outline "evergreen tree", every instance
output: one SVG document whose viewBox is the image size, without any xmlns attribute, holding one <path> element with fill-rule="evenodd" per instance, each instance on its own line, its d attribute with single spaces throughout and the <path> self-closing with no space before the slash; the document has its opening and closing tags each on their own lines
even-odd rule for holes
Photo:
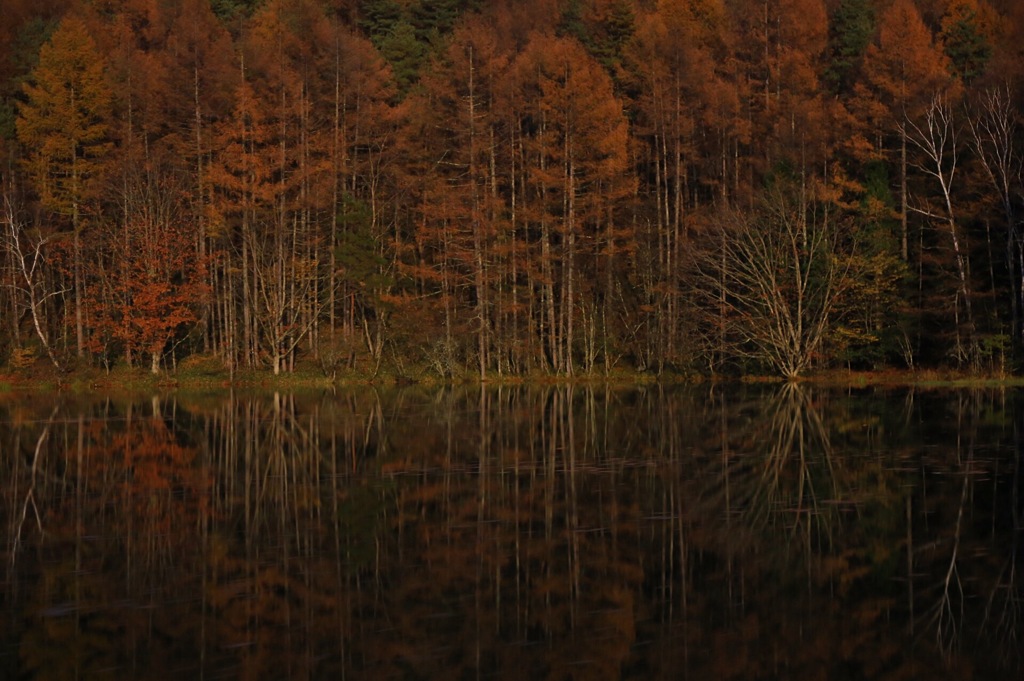
<svg viewBox="0 0 1024 681">
<path fill-rule="evenodd" d="M 40 47 L 54 30 L 56 24 L 41 17 L 33 17 L 18 28 L 13 38 L 9 53 L 3 58 L 7 61 L 7 69 L 10 74 L 9 80 L 4 81 L 0 80 L 0 138 L 11 139 L 15 138 L 16 98 L 23 90 L 25 80 L 37 63 Z"/>
<path fill-rule="evenodd" d="M 209 0 L 211 9 L 216 16 L 226 25 L 236 24 L 240 19 L 251 16 L 262 0 Z"/>
<path fill-rule="evenodd" d="M 585 6 L 582 0 L 569 0 L 562 12 L 562 16 L 558 31 L 560 35 L 572 37 L 579 41 L 593 57 L 613 73 L 621 63 L 625 46 L 634 34 L 636 22 L 633 3 L 628 0 L 594 0 Z"/>
<path fill-rule="evenodd" d="M 826 81 L 834 93 L 846 93 L 849 89 L 856 70 L 871 40 L 874 30 L 874 16 L 869 0 L 843 0 L 831 15 L 828 49 L 828 65 L 825 75 Z"/>
<path fill-rule="evenodd" d="M 974 0 L 952 0 L 942 20 L 941 38 L 945 54 L 949 59 L 949 63 L 952 74 L 958 77 L 965 83 L 969 83 L 982 74 L 992 55 L 992 47 L 980 24 L 978 6 Z"/>
<path fill-rule="evenodd" d="M 423 0 L 411 8 L 411 18 L 410 22 L 416 30 L 417 36 L 423 43 L 435 43 L 439 37 L 449 34 L 461 15 L 478 3 L 473 0 Z"/>
<path fill-rule="evenodd" d="M 398 23 L 391 32 L 381 38 L 377 46 L 383 56 L 392 66 L 395 82 L 400 92 L 405 93 L 419 79 L 419 72 L 427 55 L 427 47 L 417 39 L 416 30 L 411 24 L 403 20 Z"/>
<path fill-rule="evenodd" d="M 360 13 L 359 26 L 375 45 L 379 47 L 386 37 L 392 33 L 403 18 L 402 6 L 394 0 L 364 0 L 360 4 Z"/>
</svg>

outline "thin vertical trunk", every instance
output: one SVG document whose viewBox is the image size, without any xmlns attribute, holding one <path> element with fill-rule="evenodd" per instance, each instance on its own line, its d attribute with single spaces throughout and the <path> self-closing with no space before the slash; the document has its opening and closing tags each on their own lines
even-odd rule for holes
<svg viewBox="0 0 1024 681">
<path fill-rule="evenodd" d="M 252 323 L 252 296 L 250 272 L 252 268 L 250 263 L 251 257 L 249 244 L 250 238 L 248 233 L 251 229 L 247 217 L 243 224 L 242 250 L 241 254 L 242 302 L 242 357 L 247 366 L 254 366 Z"/>
<path fill-rule="evenodd" d="M 611 361 L 609 343 L 611 332 L 611 302 L 613 297 L 614 279 L 613 273 L 615 248 L 614 235 L 614 221 L 610 214 L 605 221 L 607 255 L 606 264 L 605 292 L 603 297 L 602 322 L 602 337 L 604 369 L 605 376 L 609 376 L 611 369 Z"/>
<path fill-rule="evenodd" d="M 575 268 L 576 208 L 575 168 L 571 135 L 571 121 L 567 121 L 565 147 L 565 176 L 566 205 L 565 222 L 567 234 L 566 241 L 566 258 L 563 264 L 565 273 L 564 288 L 564 322 L 565 326 L 564 339 L 564 370 L 567 375 L 573 375 L 573 364 L 572 360 L 574 336 L 574 308 L 575 304 L 574 291 Z"/>
<path fill-rule="evenodd" d="M 675 354 L 676 319 L 678 312 L 679 291 L 676 282 L 676 270 L 679 266 L 678 253 L 683 210 L 683 157 L 681 120 L 682 116 L 682 108 L 681 87 L 677 78 L 675 89 L 675 135 L 675 147 L 674 160 L 675 166 L 673 220 L 671 225 L 667 269 L 665 274 L 668 285 L 668 313 L 662 323 L 665 327 L 665 346 L 660 349 L 659 372 L 663 367 L 666 354 L 673 359 Z"/>
<path fill-rule="evenodd" d="M 330 233 L 328 241 L 329 252 L 328 291 L 328 311 L 330 338 L 333 345 L 336 330 L 336 319 L 337 265 L 336 254 L 339 223 L 338 216 L 341 206 L 341 185 L 343 168 L 341 162 L 341 78 L 340 55 L 340 27 L 335 26 L 334 93 L 334 107 L 332 123 L 332 194 L 330 226 Z"/>
<path fill-rule="evenodd" d="M 474 279 L 476 294 L 478 325 L 478 367 L 480 379 L 486 380 L 487 356 L 487 322 L 482 229 L 483 230 L 477 174 L 476 143 L 476 123 L 474 70 L 474 58 L 472 46 L 469 50 L 468 98 L 469 136 L 469 177 L 471 196 L 471 213 L 475 270 Z"/>
<path fill-rule="evenodd" d="M 79 194 L 79 182 L 77 156 L 77 149 L 72 149 L 72 207 L 74 291 L 76 342 L 76 356 L 80 359 L 84 357 L 84 334 L 83 305 L 82 301 L 84 284 L 81 245 L 81 225 L 78 192 Z"/>
<path fill-rule="evenodd" d="M 510 153 L 509 189 L 510 195 L 509 202 L 510 260 L 510 276 L 509 281 L 511 301 L 511 325 L 506 330 L 509 342 L 510 361 L 519 363 L 519 356 L 515 349 L 518 345 L 517 341 L 521 332 L 519 321 L 518 278 L 518 243 L 517 239 L 518 217 L 518 201 L 516 167 L 516 149 L 515 126 L 511 126 L 510 131 L 509 149 Z"/>
<path fill-rule="evenodd" d="M 200 97 L 198 56 L 193 69 L 193 90 L 195 161 L 195 195 L 198 205 L 195 214 L 198 227 L 196 241 L 198 259 L 200 263 L 206 263 L 206 248 L 207 244 L 205 207 L 206 203 L 204 171 L 202 148 L 202 117 Z M 212 309 L 209 299 L 203 301 L 199 322 L 199 330 L 203 345 L 203 353 L 210 353 L 212 342 Z M 211 266 L 206 273 L 211 291 L 215 290 L 213 286 L 213 270 Z"/>
<path fill-rule="evenodd" d="M 449 274 L 448 254 L 450 250 L 450 242 L 447 216 L 442 219 L 442 238 L 444 246 L 444 252 L 442 256 L 442 297 L 444 305 L 445 323 L 445 369 L 451 371 L 450 358 L 454 356 L 453 321 L 454 314 L 452 308 L 453 296 Z"/>
<path fill-rule="evenodd" d="M 509 360 L 509 354 L 504 346 L 507 299 L 509 281 L 501 273 L 504 268 L 504 253 L 499 253 L 495 259 L 498 263 L 497 285 L 496 298 L 492 315 L 494 327 L 491 331 L 490 352 L 497 355 L 495 363 L 499 376 L 504 372 L 505 365 Z M 490 122 L 488 129 L 489 134 L 488 155 L 488 182 L 490 191 L 486 217 L 488 225 L 497 226 L 499 218 L 496 207 L 498 206 L 497 145 L 494 123 Z M 502 243 L 500 237 L 494 237 L 497 244 Z"/>
<path fill-rule="evenodd" d="M 539 194 L 541 229 L 541 252 L 543 288 L 547 317 L 547 339 L 553 368 L 557 372 L 561 370 L 560 353 L 560 345 L 558 341 L 554 289 L 554 277 L 551 250 L 551 238 L 549 221 L 547 213 L 547 192 L 542 182 L 539 187 Z M 546 170 L 546 153 L 547 130 L 546 115 L 542 113 L 540 135 L 543 142 L 540 150 L 539 165 L 542 176 Z"/>
<path fill-rule="evenodd" d="M 975 334 L 971 295 L 969 254 L 962 241 L 952 201 L 953 184 L 957 169 L 959 152 L 956 126 L 951 105 L 940 95 L 935 95 L 925 115 L 923 127 L 908 119 L 904 120 L 901 137 L 915 145 L 923 154 L 925 161 L 915 166 L 936 180 L 941 191 L 945 214 L 941 216 L 949 231 L 958 280 L 958 294 L 963 300 L 968 335 L 967 360 L 972 361 L 976 360 L 975 346 Z M 960 331 L 958 323 L 957 336 L 959 343 Z"/>
<path fill-rule="evenodd" d="M 1014 355 L 1018 357 L 1022 346 L 1021 332 L 1024 309 L 1024 271 L 1020 267 L 1020 253 L 1021 241 L 1020 226 L 1017 222 L 1013 186 L 1020 181 L 1022 162 L 1016 143 L 1018 134 L 1017 123 L 1008 89 L 1000 88 L 986 92 L 980 104 L 980 110 L 968 113 L 967 122 L 971 129 L 974 150 L 1000 201 L 1007 230 L 1004 257 L 1010 284 L 1011 344 Z M 996 260 L 990 256 L 990 267 Z"/>
<path fill-rule="evenodd" d="M 282 85 L 280 112 L 281 121 L 279 197 L 278 213 L 275 225 L 277 252 L 275 267 L 275 305 L 270 312 L 273 316 L 274 342 L 273 355 L 277 358 L 275 362 L 275 374 L 279 373 L 282 361 L 286 359 L 284 355 L 286 344 L 287 325 L 286 316 L 293 318 L 300 313 L 295 295 L 296 279 L 294 267 L 296 253 L 295 248 L 298 224 L 296 215 L 289 215 L 287 187 L 288 145 L 288 130 L 287 93 Z M 286 238 L 287 224 L 290 218 L 291 224 L 291 234 Z"/>
<path fill-rule="evenodd" d="M 907 139 L 906 134 L 901 134 L 900 139 L 901 146 L 900 151 L 900 202 L 901 257 L 904 263 L 909 262 L 908 235 L 908 198 L 907 175 Z"/>
</svg>

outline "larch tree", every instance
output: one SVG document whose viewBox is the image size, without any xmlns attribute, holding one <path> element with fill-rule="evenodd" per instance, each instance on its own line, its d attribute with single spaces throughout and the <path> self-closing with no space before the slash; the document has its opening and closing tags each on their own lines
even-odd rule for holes
<svg viewBox="0 0 1024 681">
<path fill-rule="evenodd" d="M 329 341 L 340 323 L 345 343 L 350 345 L 360 329 L 366 334 L 370 320 L 382 323 L 383 311 L 378 304 L 385 291 L 381 269 L 385 248 L 385 169 L 393 152 L 392 136 L 395 118 L 390 102 L 396 94 L 391 68 L 368 40 L 335 23 L 333 46 L 326 72 L 331 76 L 330 93 L 321 105 L 329 105 L 329 148 L 331 181 L 331 205 L 329 221 L 329 276 L 327 281 Z"/>
<path fill-rule="evenodd" d="M 185 160 L 195 152 L 187 131 L 192 120 L 194 94 L 190 71 L 181 68 L 170 44 L 182 4 L 179 0 L 160 4 L 150 0 L 122 0 L 96 21 L 109 38 L 105 43 L 117 117 L 123 123 L 114 131 L 115 151 L 111 154 L 103 217 L 97 229 L 98 241 L 104 245 L 91 256 L 88 272 L 90 322 L 87 330 L 90 346 L 109 362 L 114 345 L 123 352 L 130 367 L 145 353 L 154 372 L 158 370 L 166 342 L 206 301 L 191 299 L 199 290 L 187 271 L 204 258 L 199 230 L 201 210 L 184 210 L 183 206 L 201 206 L 202 189 L 193 184 L 195 203 L 178 180 L 198 169 L 187 166 Z M 138 258 L 144 254 L 151 261 L 140 264 Z M 194 22 L 203 20 L 200 11 Z"/>
<path fill-rule="evenodd" d="M 656 335 L 662 363 L 681 360 L 680 322 L 686 323 L 681 310 L 684 300 L 681 269 L 697 217 L 711 204 L 732 202 L 739 193 L 739 149 L 748 145 L 749 124 L 741 107 L 745 89 L 737 78 L 728 14 L 721 0 L 661 0 L 654 11 L 641 16 L 626 55 L 626 89 L 637 93 L 631 105 L 636 151 L 648 173 L 641 175 L 640 194 L 645 205 L 641 224 L 647 226 L 638 235 L 637 275 L 645 298 L 633 307 L 638 311 L 649 311 L 646 318 L 633 318 L 632 325 L 643 324 Z"/>
<path fill-rule="evenodd" d="M 761 140 L 751 161 L 755 178 L 785 165 L 799 167 L 814 163 L 822 154 L 820 141 L 825 139 L 828 120 L 823 116 L 819 83 L 823 55 L 827 46 L 827 12 L 823 0 L 764 0 L 749 5 L 748 11 L 735 10 L 734 14 L 741 33 L 737 55 L 750 82 L 747 102 L 755 134 Z"/>
<path fill-rule="evenodd" d="M 177 129 L 167 140 L 167 145 L 176 151 L 183 164 L 187 164 L 193 183 L 190 206 L 195 233 L 195 250 L 199 261 L 207 262 L 215 247 L 215 236 L 209 222 L 209 208 L 212 200 L 208 175 L 213 137 L 213 123 L 227 115 L 230 110 L 230 91 L 236 74 L 232 64 L 232 48 L 229 35 L 214 15 L 209 3 L 202 0 L 181 0 L 172 18 L 163 59 L 170 63 L 168 70 L 171 75 L 169 86 L 180 95 L 171 102 Z M 226 336 L 223 311 L 217 300 L 210 298 L 202 308 L 200 319 L 201 344 L 204 352 L 223 349 L 222 339 Z M 207 266 L 207 291 L 218 291 L 223 278 L 223 270 Z"/>
<path fill-rule="evenodd" d="M 1006 9 L 999 14 L 992 31 L 992 57 L 988 73 L 997 74 L 1008 83 L 1019 84 L 1024 81 L 1024 41 L 1019 39 L 1024 32 L 1024 3 L 1014 2 L 1006 2 Z M 1019 91 L 1014 104 L 1019 111 L 1022 104 Z"/>
<path fill-rule="evenodd" d="M 422 81 L 423 93 L 409 102 L 412 107 L 430 110 L 428 125 L 433 129 L 423 139 L 423 189 L 427 195 L 421 205 L 423 235 L 439 257 L 434 265 L 444 270 L 439 272 L 442 283 L 453 276 L 466 282 L 468 308 L 473 310 L 476 364 L 480 378 L 486 378 L 493 346 L 493 332 L 497 320 L 494 315 L 497 276 L 493 267 L 497 256 L 499 221 L 496 160 L 498 148 L 499 123 L 494 106 L 494 90 L 507 66 L 507 59 L 497 51 L 498 37 L 480 20 L 470 20 L 456 28 L 445 50 Z M 446 337 L 451 337 L 450 315 L 446 315 Z"/>
<path fill-rule="evenodd" d="M 240 69 L 243 75 L 236 91 L 232 116 L 219 122 L 213 129 L 213 155 L 208 170 L 213 193 L 209 216 L 211 232 L 219 235 L 219 256 L 224 259 L 226 296 L 222 300 L 227 334 L 223 341 L 226 347 L 225 358 L 231 367 L 237 359 L 249 366 L 256 366 L 258 354 L 258 331 L 255 316 L 254 255 L 253 246 L 266 214 L 272 207 L 276 193 L 270 161 L 273 157 L 273 125 L 245 75 L 244 60 Z"/>
<path fill-rule="evenodd" d="M 84 279 L 81 234 L 85 221 L 87 202 L 95 196 L 105 159 L 110 149 L 112 94 L 106 75 L 106 65 L 86 23 L 76 16 L 70 15 L 62 21 L 50 39 L 41 49 L 39 63 L 24 88 L 26 99 L 20 108 L 17 123 L 18 138 L 26 149 L 26 166 L 44 207 L 67 218 L 72 228 L 72 245 L 76 350 L 79 357 L 84 357 L 85 341 L 83 300 Z"/>
<path fill-rule="evenodd" d="M 352 172 L 353 143 L 346 141 L 347 96 L 367 84 L 361 73 L 351 89 L 345 84 L 342 69 L 348 59 L 340 52 L 347 42 L 358 50 L 362 44 L 346 39 L 328 19 L 318 4 L 307 0 L 274 0 L 261 7 L 253 18 L 242 47 L 251 80 L 255 107 L 260 109 L 267 138 L 260 153 L 267 171 L 265 186 L 268 202 L 255 213 L 246 248 L 253 260 L 251 312 L 258 328 L 257 338 L 260 353 L 268 357 L 276 372 L 291 368 L 301 344 L 306 343 L 314 355 L 318 351 L 321 313 L 335 304 L 337 277 L 326 270 L 336 263 L 337 226 L 344 201 L 344 183 L 338 172 Z M 362 102 L 371 109 L 375 102 Z"/>
<path fill-rule="evenodd" d="M 541 243 L 542 271 L 540 278 L 550 364 L 557 373 L 575 374 L 574 356 L 581 340 L 584 347 L 584 368 L 591 371 L 596 353 L 597 322 L 614 294 L 615 253 L 627 240 L 618 207 L 633 192 L 634 180 L 628 175 L 628 128 L 621 101 L 614 95 L 611 79 L 600 65 L 574 40 L 537 35 L 520 56 L 517 65 L 520 74 L 526 126 L 533 131 L 526 143 L 528 188 L 538 206 L 534 219 Z M 608 316 L 601 319 L 602 334 L 608 330 Z M 605 278 L 597 275 L 606 266 Z"/>
</svg>

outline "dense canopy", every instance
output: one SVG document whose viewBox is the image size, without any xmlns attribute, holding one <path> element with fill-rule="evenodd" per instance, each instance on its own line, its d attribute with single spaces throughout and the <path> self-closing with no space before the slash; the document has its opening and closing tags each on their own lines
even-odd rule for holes
<svg viewBox="0 0 1024 681">
<path fill-rule="evenodd" d="M 1024 9 L 1008 0 L 6 0 L 0 36 L 0 142 L 3 212 L 0 257 L 0 361 L 75 366 L 143 365 L 159 371 L 200 356 L 228 368 L 266 368 L 282 373 L 306 362 L 327 372 L 428 371 L 439 375 L 602 374 L 618 370 L 697 373 L 769 372 L 792 376 L 816 369 L 943 366 L 978 371 L 1014 370 L 1024 359 L 1024 188 L 1021 133 Z"/>
</svg>

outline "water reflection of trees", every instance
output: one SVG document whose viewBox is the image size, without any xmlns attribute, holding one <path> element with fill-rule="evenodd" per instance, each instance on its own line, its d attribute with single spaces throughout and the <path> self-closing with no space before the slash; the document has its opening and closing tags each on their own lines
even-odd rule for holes
<svg viewBox="0 0 1024 681">
<path fill-rule="evenodd" d="M 919 637 L 933 637 L 936 647 L 950 657 L 963 649 L 977 649 L 1007 666 L 1020 665 L 1021 623 L 1021 585 L 1017 572 L 1021 533 L 1020 470 L 1022 454 L 1022 417 L 1013 394 L 964 391 L 946 404 L 948 426 L 935 436 L 946 444 L 940 458 L 925 459 L 923 472 L 938 483 L 922 484 L 918 502 L 923 510 L 924 522 L 914 520 L 915 534 L 924 523 L 926 538 L 908 540 L 912 548 L 908 569 L 928 576 L 924 579 L 911 579 L 911 602 L 919 604 L 914 619 Z M 1008 445 L 996 451 L 987 434 L 992 428 L 1003 432 Z"/>
<path fill-rule="evenodd" d="M 988 393 L 860 398 L 812 388 L 615 389 L 584 386 L 344 393 L 336 396 L 273 396 L 3 406 L 2 465 L 6 579 L 0 603 L 23 614 L 0 623 L 4 641 L 19 643 L 18 667 L 44 677 L 117 669 L 130 676 L 218 675 L 256 678 L 493 676 L 562 678 L 832 676 L 851 669 L 874 679 L 927 673 L 954 677 L 978 664 L 1017 670 L 1019 645 L 1020 421 L 1009 398 Z"/>
<path fill-rule="evenodd" d="M 1024 503 L 1021 498 L 1021 460 L 1024 455 L 1024 414 L 1018 408 L 1012 419 L 1012 431 L 1014 459 L 1011 465 L 1012 482 L 1009 495 L 1010 541 L 1002 553 L 995 556 L 994 579 L 988 582 L 989 592 L 984 601 L 985 607 L 979 636 L 992 638 L 994 650 L 1003 657 L 999 658 L 1007 668 L 1020 663 L 1020 644 L 1024 631 L 1024 598 L 1017 563 L 1022 554 L 1021 541 L 1024 530 Z M 997 515 L 993 514 L 993 535 L 996 535 Z"/>
<path fill-rule="evenodd" d="M 829 433 L 814 402 L 815 394 L 797 383 L 786 383 L 761 402 L 761 417 L 752 420 L 743 435 L 748 439 L 742 455 L 730 457 L 725 476 L 731 487 L 732 497 L 725 500 L 727 517 L 738 512 L 746 529 L 780 543 L 803 542 L 806 551 L 829 551 L 844 505 L 852 502 L 850 492 L 841 488 L 847 481 L 842 471 L 834 470 L 840 463 L 834 455 Z"/>
</svg>

